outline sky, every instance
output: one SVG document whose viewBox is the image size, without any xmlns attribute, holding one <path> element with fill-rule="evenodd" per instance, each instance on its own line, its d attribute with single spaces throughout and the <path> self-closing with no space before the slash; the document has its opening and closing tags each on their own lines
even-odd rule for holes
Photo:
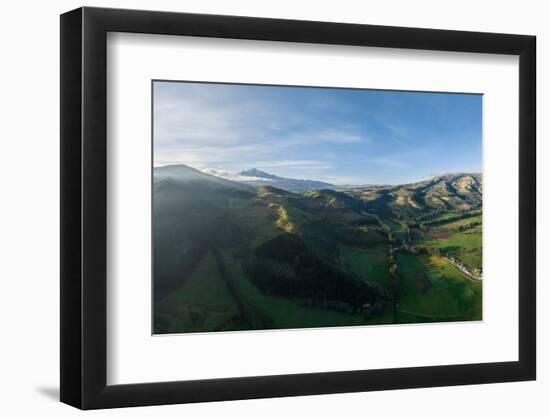
<svg viewBox="0 0 550 417">
<path fill-rule="evenodd" d="M 255 168 L 283 177 L 318 180 L 338 185 L 383 184 L 404 184 L 446 173 L 481 172 L 482 156 L 482 95 L 476 95 L 355 89 L 295 87 L 154 81 L 153 119 L 154 166 L 185 164 L 217 175 L 237 178 L 239 171 Z"/>
</svg>

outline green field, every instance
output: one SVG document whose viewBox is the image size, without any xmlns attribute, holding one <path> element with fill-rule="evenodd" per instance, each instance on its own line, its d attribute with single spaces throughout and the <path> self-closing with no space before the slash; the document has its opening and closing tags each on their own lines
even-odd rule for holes
<svg viewBox="0 0 550 417">
<path fill-rule="evenodd" d="M 298 300 L 293 300 L 286 298 L 267 295 L 260 292 L 254 284 L 250 282 L 243 270 L 241 262 L 237 259 L 231 251 L 226 250 L 222 252 L 222 259 L 227 272 L 234 283 L 239 297 L 249 303 L 249 311 L 256 316 L 256 321 L 264 320 L 264 325 L 268 328 L 322 327 L 327 326 L 337 326 L 359 324 L 363 323 L 362 317 L 327 309 L 314 308 L 305 306 Z"/>
<path fill-rule="evenodd" d="M 458 213 L 454 211 L 446 212 L 438 214 L 434 216 L 429 217 L 423 221 L 428 225 L 435 222 L 440 223 L 446 225 L 458 221 L 466 219 L 476 219 L 480 220 L 482 213 L 480 209 L 475 209 L 467 212 L 468 217 L 464 217 L 464 213 Z"/>
<path fill-rule="evenodd" d="M 447 254 L 461 260 L 461 262 L 471 268 L 482 268 L 482 226 L 477 226 L 462 232 L 451 232 L 450 236 L 444 238 L 431 240 L 427 242 L 427 246 L 438 247 Z"/>
<path fill-rule="evenodd" d="M 392 233 L 397 242 L 400 243 L 406 240 L 407 236 L 406 234 L 406 230 L 404 224 L 397 221 L 391 220 L 384 220 L 384 223 L 388 225 L 389 226 Z"/>
<path fill-rule="evenodd" d="M 443 230 L 455 230 L 459 228 L 461 226 L 463 227 L 471 225 L 475 223 L 477 223 L 481 222 L 481 216 L 476 216 L 474 217 L 468 218 L 452 221 L 441 226 L 439 228 Z"/>
<path fill-rule="evenodd" d="M 220 273 L 217 262 L 212 253 L 208 252 L 201 260 L 193 273 L 182 285 L 161 301 L 154 307 L 166 331 L 173 329 L 189 328 L 195 331 L 206 331 L 212 329 L 222 329 L 239 315 L 238 307 Z"/>
<path fill-rule="evenodd" d="M 389 290 L 390 286 L 389 276 L 388 249 L 387 245 L 378 245 L 372 248 L 366 249 L 352 247 L 340 245 L 340 260 L 343 266 L 350 270 L 363 280 L 375 283 L 384 289 Z"/>
<path fill-rule="evenodd" d="M 398 273 L 401 285 L 401 289 L 399 301 L 399 322 L 433 321 L 477 320 L 481 319 L 481 308 L 482 290 L 480 282 L 473 282 L 440 257 L 416 256 L 406 253 L 397 255 Z"/>
</svg>

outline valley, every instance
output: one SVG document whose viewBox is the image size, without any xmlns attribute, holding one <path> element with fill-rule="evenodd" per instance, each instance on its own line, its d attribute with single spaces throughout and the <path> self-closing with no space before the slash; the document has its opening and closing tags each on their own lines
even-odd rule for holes
<svg viewBox="0 0 550 417">
<path fill-rule="evenodd" d="M 256 169 L 240 172 L 241 176 L 251 175 L 254 181 L 234 181 L 206 173 L 182 164 L 154 168 L 153 189 L 153 250 L 154 334 L 363 325 L 482 320 L 482 175 L 465 173 L 444 175 L 416 183 L 400 185 L 372 185 L 341 187 L 313 180 L 296 180 L 274 176 Z"/>
</svg>

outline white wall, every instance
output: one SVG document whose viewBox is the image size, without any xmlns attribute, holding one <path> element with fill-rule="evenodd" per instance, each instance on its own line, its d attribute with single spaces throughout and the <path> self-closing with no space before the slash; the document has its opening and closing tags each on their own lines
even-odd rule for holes
<svg viewBox="0 0 550 417">
<path fill-rule="evenodd" d="M 4 284 L 0 296 L 0 315 L 2 335 L 0 346 L 0 409 L 3 415 L 30 415 L 34 412 L 49 415 L 75 415 L 77 411 L 58 402 L 58 273 L 59 147 L 58 143 L 59 109 L 59 14 L 82 5 L 79 1 L 61 0 L 56 2 L 20 1 L 5 2 L 2 7 L 0 72 L 3 84 L 0 89 L 1 117 L 0 174 L 3 199 L 0 205 L 0 239 L 1 245 L 0 278 Z M 550 178 L 550 168 L 540 166 L 550 158 L 550 146 L 541 139 L 549 134 L 549 123 L 542 119 L 550 93 L 550 85 L 543 73 L 549 74 L 550 30 L 543 1 L 469 1 L 452 2 L 415 0 L 363 2 L 346 0 L 319 2 L 284 0 L 265 2 L 251 0 L 127 1 L 89 1 L 85 4 L 92 6 L 117 7 L 351 22 L 376 24 L 532 34 L 538 36 L 539 199 L 539 259 L 550 252 L 550 221 L 540 213 L 550 210 L 548 187 L 543 195 L 543 187 Z M 200 416 L 229 415 L 305 415 L 332 416 L 346 413 L 380 415 L 436 416 L 495 415 L 516 415 L 543 416 L 549 413 L 550 365 L 545 353 L 549 351 L 550 330 L 545 320 L 550 316 L 550 303 L 543 304 L 539 295 L 539 380 L 535 382 L 293 398 L 101 411 L 93 415 L 178 415 L 182 413 Z M 550 293 L 550 286 L 543 275 L 547 272 L 539 266 L 539 294 Z"/>
</svg>

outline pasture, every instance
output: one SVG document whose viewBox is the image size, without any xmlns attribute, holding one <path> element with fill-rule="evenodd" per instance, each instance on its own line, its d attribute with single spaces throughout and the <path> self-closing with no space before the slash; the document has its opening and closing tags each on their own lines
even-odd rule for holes
<svg viewBox="0 0 550 417">
<path fill-rule="evenodd" d="M 430 256 L 415 256 L 408 253 L 399 253 L 397 257 L 398 273 L 400 284 L 400 292 L 398 322 L 452 321 L 471 320 L 481 320 L 481 308 L 482 286 L 481 282 L 472 282 L 440 257 Z"/>
<path fill-rule="evenodd" d="M 238 307 L 220 273 L 216 260 L 210 250 L 201 260 L 192 274 L 176 289 L 155 305 L 155 314 L 165 328 L 166 332 L 177 331 L 182 328 L 189 329 L 193 331 L 209 331 L 213 329 L 222 330 L 239 315 Z"/>
<path fill-rule="evenodd" d="M 388 249 L 387 245 L 378 245 L 372 248 L 365 249 L 340 245 L 340 261 L 343 266 L 365 281 L 375 284 L 387 290 L 391 289 L 390 288 L 388 254 Z"/>
<path fill-rule="evenodd" d="M 439 247 L 449 255 L 457 258 L 466 265 L 471 268 L 482 268 L 482 229 L 480 224 L 480 226 L 460 232 L 455 233 L 446 238 L 436 240 L 430 243 L 430 245 Z"/>
<path fill-rule="evenodd" d="M 254 321 L 262 321 L 265 327 L 270 329 L 285 328 L 294 328 L 356 325 L 364 323 L 363 317 L 332 310 L 312 307 L 304 305 L 300 300 L 296 300 L 264 294 L 248 279 L 240 261 L 231 250 L 219 251 L 227 273 L 243 303 L 248 304 L 247 315 L 256 314 L 256 318 L 248 318 Z"/>
</svg>

